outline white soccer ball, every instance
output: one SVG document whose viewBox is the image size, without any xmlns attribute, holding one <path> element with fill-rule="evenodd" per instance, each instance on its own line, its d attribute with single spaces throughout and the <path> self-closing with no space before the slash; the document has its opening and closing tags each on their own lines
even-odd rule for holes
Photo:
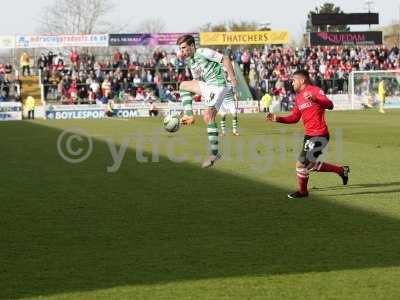
<svg viewBox="0 0 400 300">
<path fill-rule="evenodd" d="M 180 126 L 180 120 L 178 116 L 174 115 L 168 115 L 164 118 L 163 123 L 164 129 L 169 132 L 175 132 L 179 130 Z"/>
</svg>

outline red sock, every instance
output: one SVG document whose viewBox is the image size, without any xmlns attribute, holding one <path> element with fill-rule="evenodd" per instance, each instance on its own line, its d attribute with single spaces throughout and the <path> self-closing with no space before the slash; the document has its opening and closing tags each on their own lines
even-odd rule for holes
<svg viewBox="0 0 400 300">
<path fill-rule="evenodd" d="M 307 194 L 308 192 L 307 186 L 309 177 L 307 169 L 298 168 L 297 171 L 297 180 L 300 194 Z"/>
<path fill-rule="evenodd" d="M 341 175 L 343 172 L 343 167 L 341 166 L 331 164 L 321 162 L 323 163 L 320 163 L 316 170 L 318 172 L 331 172 L 336 173 L 339 175 Z"/>
</svg>

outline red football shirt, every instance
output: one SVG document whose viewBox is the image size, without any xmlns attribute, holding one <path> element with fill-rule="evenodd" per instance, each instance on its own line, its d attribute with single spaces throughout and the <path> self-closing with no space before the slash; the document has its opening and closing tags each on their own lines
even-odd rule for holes
<svg viewBox="0 0 400 300">
<path fill-rule="evenodd" d="M 302 118 L 304 125 L 305 135 L 310 136 L 320 136 L 329 135 L 329 131 L 325 119 L 325 109 L 333 110 L 333 102 L 327 98 L 323 91 L 315 86 L 309 85 L 297 93 L 291 115 L 284 117 L 277 117 L 276 121 L 278 122 L 287 124 L 296 123 Z M 312 96 L 312 100 L 308 100 L 305 96 L 310 95 Z"/>
<path fill-rule="evenodd" d="M 70 59 L 72 63 L 77 63 L 79 60 L 79 56 L 77 52 L 75 51 L 73 51 L 70 56 Z"/>
</svg>

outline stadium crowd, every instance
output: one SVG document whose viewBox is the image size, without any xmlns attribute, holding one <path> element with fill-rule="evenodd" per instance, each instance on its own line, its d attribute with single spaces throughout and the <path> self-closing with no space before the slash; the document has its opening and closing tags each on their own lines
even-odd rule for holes
<svg viewBox="0 0 400 300">
<path fill-rule="evenodd" d="M 11 99 L 19 101 L 20 99 L 21 82 L 19 76 L 14 76 L 13 72 L 14 68 L 12 64 L 8 63 L 0 64 L 0 102 L 7 101 L 11 100 Z"/>
<path fill-rule="evenodd" d="M 269 51 L 261 51 L 254 49 L 251 53 L 248 49 L 242 52 L 239 50 L 233 52 L 228 49 L 227 52 L 236 62 L 242 66 L 243 72 L 248 81 L 254 97 L 259 98 L 259 93 L 264 94 L 267 92 L 277 95 L 283 96 L 292 92 L 290 77 L 296 70 L 305 69 L 309 71 L 313 83 L 321 87 L 325 93 L 334 94 L 347 92 L 347 84 L 349 75 L 352 71 L 361 70 L 387 70 L 398 69 L 400 65 L 399 49 L 395 48 L 389 49 L 383 46 L 381 47 L 357 47 L 353 48 L 341 47 L 288 48 L 276 48 Z"/>
<path fill-rule="evenodd" d="M 44 86 L 45 99 L 56 99 L 64 103 L 90 103 L 103 102 L 112 97 L 116 102 L 142 101 L 159 99 L 163 101 L 179 101 L 179 95 L 177 88 L 180 82 L 190 78 L 190 72 L 178 53 L 156 49 L 150 58 L 138 55 L 135 51 L 129 52 L 116 50 L 113 56 L 102 59 L 91 54 L 86 50 L 79 53 L 74 49 L 67 58 L 61 53 L 55 54 L 51 52 L 41 55 L 37 63 Z M 398 47 L 389 49 L 384 46 L 379 47 L 334 47 L 292 48 L 274 47 L 267 50 L 255 49 L 234 49 L 227 48 L 223 51 L 233 59 L 241 68 L 254 98 L 259 99 L 266 93 L 282 98 L 289 97 L 293 94 L 291 86 L 290 76 L 298 69 L 307 69 L 310 73 L 312 80 L 327 93 L 347 93 L 347 83 L 349 74 L 354 70 L 385 70 L 400 69 L 400 56 Z"/>
<path fill-rule="evenodd" d="M 174 53 L 168 53 L 157 49 L 151 57 L 141 58 L 134 52 L 130 53 L 117 50 L 112 58 L 98 59 L 86 51 L 82 53 L 72 51 L 67 59 L 61 53 L 54 55 L 51 51 L 47 55 L 42 54 L 38 61 L 38 65 L 41 75 L 45 99 L 49 99 L 49 94 L 55 99 L 59 99 L 63 103 L 85 103 L 106 102 L 109 97 L 119 102 L 155 100 L 158 98 L 162 101 L 176 101 L 179 96 L 176 91 L 180 82 L 186 80 L 190 75 L 183 61 Z"/>
</svg>

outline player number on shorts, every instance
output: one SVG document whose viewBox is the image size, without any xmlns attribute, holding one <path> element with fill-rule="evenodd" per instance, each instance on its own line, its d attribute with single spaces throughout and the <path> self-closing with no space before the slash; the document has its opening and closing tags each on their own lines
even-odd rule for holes
<svg viewBox="0 0 400 300">
<path fill-rule="evenodd" d="M 307 140 L 305 144 L 304 149 L 305 151 L 312 150 L 315 148 L 315 143 L 309 140 Z"/>
</svg>

